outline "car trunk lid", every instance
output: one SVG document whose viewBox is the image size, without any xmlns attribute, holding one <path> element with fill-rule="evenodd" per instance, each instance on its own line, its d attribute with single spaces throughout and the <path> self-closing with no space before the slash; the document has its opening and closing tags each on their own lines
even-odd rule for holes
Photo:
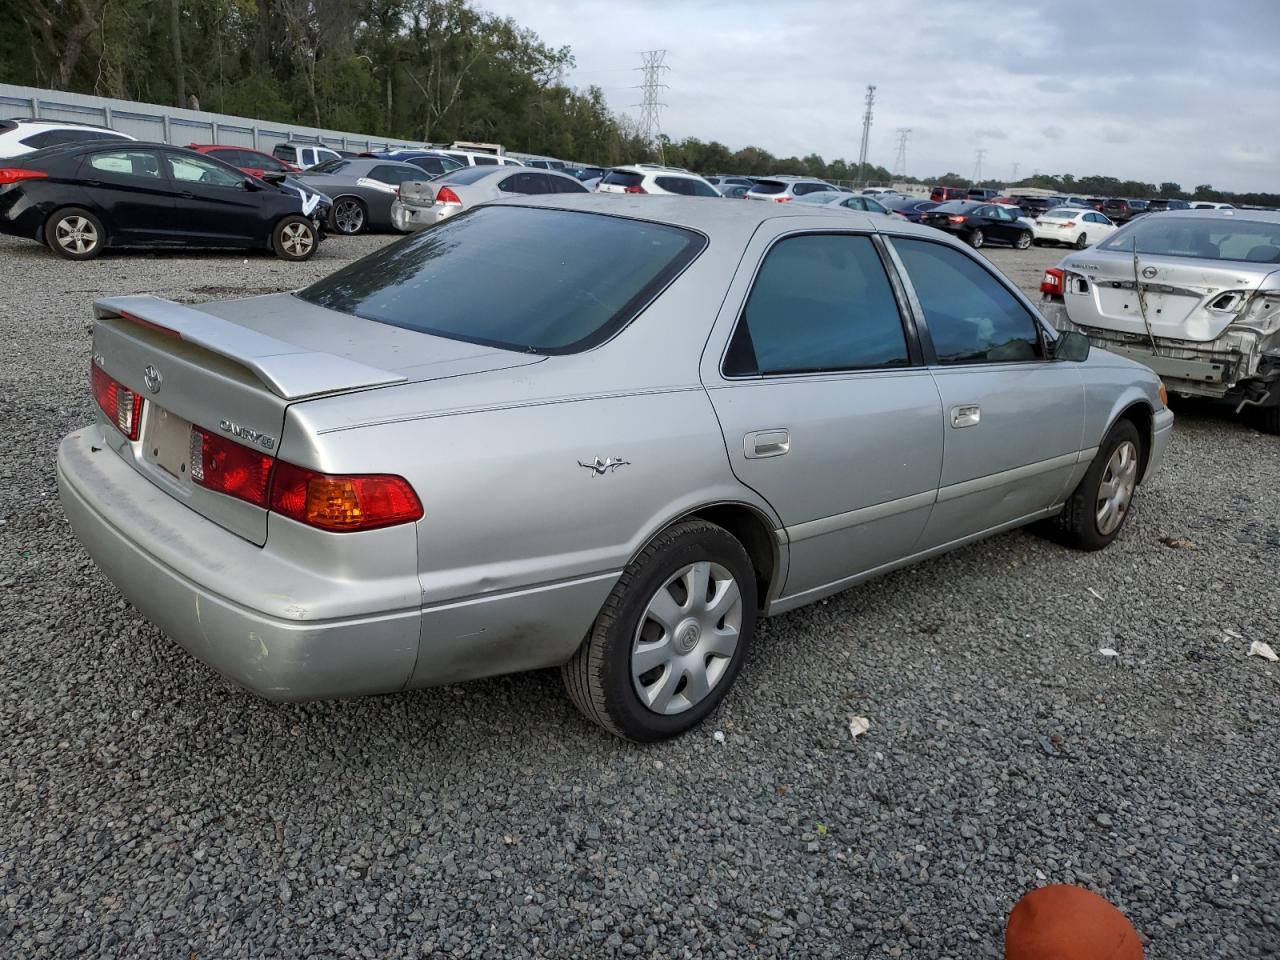
<svg viewBox="0 0 1280 960">
<path fill-rule="evenodd" d="M 139 439 L 133 442 L 109 426 L 104 432 L 111 447 L 143 475 L 205 517 L 259 545 L 266 542 L 266 508 L 204 487 L 192 480 L 202 430 L 250 449 L 255 453 L 273 458 L 280 445 L 288 405 L 306 400 L 424 380 L 460 376 L 536 362 L 542 358 L 446 339 L 328 310 L 284 294 L 189 307 L 150 296 L 107 298 L 96 303 L 92 363 L 112 379 L 143 398 Z"/>
<path fill-rule="evenodd" d="M 1067 259 L 1062 265 L 1067 274 L 1064 297 L 1068 315 L 1074 324 L 1146 336 L 1148 323 L 1153 336 L 1195 342 L 1214 341 L 1246 311 L 1252 294 L 1267 279 L 1266 275 L 1223 260 L 1220 265 L 1177 257 L 1139 254 L 1136 266 L 1131 254 L 1094 251 Z"/>
</svg>

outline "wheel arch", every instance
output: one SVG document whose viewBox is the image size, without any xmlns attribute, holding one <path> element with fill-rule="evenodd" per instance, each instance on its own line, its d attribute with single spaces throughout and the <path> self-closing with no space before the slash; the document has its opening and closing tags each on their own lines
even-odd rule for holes
<svg viewBox="0 0 1280 960">
<path fill-rule="evenodd" d="M 766 610 L 785 580 L 787 558 L 778 534 L 780 526 L 760 508 L 744 501 L 718 500 L 688 508 L 657 526 L 640 544 L 628 561 L 632 562 L 662 532 L 679 523 L 694 519 L 701 519 L 723 528 L 742 544 L 751 560 L 757 583 L 757 605 L 760 611 Z"/>
<path fill-rule="evenodd" d="M 1107 428 L 1107 434 L 1120 420 L 1128 420 L 1135 426 L 1142 442 L 1140 454 L 1139 484 L 1145 478 L 1150 459 L 1154 436 L 1154 410 L 1146 400 L 1137 400 L 1127 404 L 1112 418 Z"/>
</svg>

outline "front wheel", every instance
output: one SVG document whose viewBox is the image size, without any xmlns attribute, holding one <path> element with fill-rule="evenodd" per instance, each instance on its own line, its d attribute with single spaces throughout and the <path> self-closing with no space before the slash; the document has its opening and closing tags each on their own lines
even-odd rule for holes
<svg viewBox="0 0 1280 960">
<path fill-rule="evenodd" d="M 1032 245 L 1033 236 L 1030 231 L 1025 231 L 1020 233 L 1015 243 L 1016 250 L 1026 250 Z"/>
<path fill-rule="evenodd" d="M 985 239 L 982 229 L 975 229 L 970 234 L 968 239 L 971 246 L 976 249 L 980 248 L 984 245 Z"/>
<path fill-rule="evenodd" d="M 1075 249 L 1085 249 L 1088 245 L 1087 234 L 1082 232 L 1076 239 L 1074 245 Z"/>
<path fill-rule="evenodd" d="M 282 259 L 298 262 L 308 260 L 315 252 L 319 243 L 317 230 L 311 221 L 301 216 L 294 215 L 282 219 L 274 228 L 272 234 L 272 245 L 275 252 Z"/>
<path fill-rule="evenodd" d="M 89 260 L 97 257 L 106 245 L 106 231 L 98 217 L 88 210 L 76 207 L 69 207 L 55 212 L 46 222 L 43 233 L 46 245 L 59 256 L 71 260 Z"/>
<path fill-rule="evenodd" d="M 616 736 L 648 743 L 677 735 L 697 725 L 717 708 L 739 673 L 753 635 L 757 614 L 754 569 L 742 544 L 720 526 L 698 520 L 678 523 L 657 536 L 625 570 L 610 594 L 588 637 L 561 672 L 569 697 L 585 716 Z"/>
<path fill-rule="evenodd" d="M 1098 550 L 1110 544 L 1119 534 L 1128 516 L 1138 481 L 1142 454 L 1142 441 L 1137 429 L 1130 420 L 1122 419 L 1116 423 L 1106 437 L 1090 467 L 1060 514 L 1047 522 L 1047 531 L 1051 538 L 1065 545 L 1087 551 Z"/>
<path fill-rule="evenodd" d="M 1249 412 L 1248 418 L 1254 427 L 1264 433 L 1272 435 L 1280 435 L 1280 404 L 1274 404 L 1266 407 L 1254 408 Z"/>
<path fill-rule="evenodd" d="M 367 222 L 367 211 L 365 205 L 360 199 L 353 197 L 341 197 L 334 204 L 331 216 L 331 221 L 336 232 L 345 235 L 357 235 L 365 229 Z"/>
</svg>

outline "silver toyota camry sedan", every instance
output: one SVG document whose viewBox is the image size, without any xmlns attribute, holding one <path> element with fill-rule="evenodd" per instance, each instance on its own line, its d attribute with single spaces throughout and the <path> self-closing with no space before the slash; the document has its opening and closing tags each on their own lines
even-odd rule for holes
<svg viewBox="0 0 1280 960">
<path fill-rule="evenodd" d="M 584 714 L 616 735 L 648 741 L 684 732 L 714 710 L 739 674 L 760 617 L 787 612 L 884 572 L 1030 522 L 1070 547 L 1101 549 L 1120 533 L 1138 484 L 1159 465 L 1173 420 L 1154 372 L 1096 348 L 1077 332 L 1059 333 L 985 260 L 939 232 L 904 222 L 797 204 L 711 204 L 683 197 L 562 195 L 482 205 L 388 246 L 299 292 L 190 306 L 141 295 L 97 302 L 90 376 L 98 420 L 64 439 L 57 458 L 61 500 L 79 540 L 127 598 L 191 654 L 263 697 L 286 700 L 377 694 L 555 665 Z"/>
</svg>

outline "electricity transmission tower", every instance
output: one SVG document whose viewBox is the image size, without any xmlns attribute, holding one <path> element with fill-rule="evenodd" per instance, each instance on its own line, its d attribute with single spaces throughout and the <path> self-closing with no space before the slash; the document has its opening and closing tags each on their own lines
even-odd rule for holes
<svg viewBox="0 0 1280 960">
<path fill-rule="evenodd" d="M 906 156 L 907 142 L 912 132 L 912 128 L 897 128 L 898 140 L 898 148 L 893 170 L 894 176 L 905 177 L 906 173 Z"/>
<path fill-rule="evenodd" d="M 859 180 L 865 182 L 865 171 L 869 141 L 869 136 L 872 122 L 876 85 L 868 85 L 865 101 L 866 107 L 863 119 L 863 129 L 859 155 L 858 176 Z"/>
<path fill-rule="evenodd" d="M 642 52 L 642 66 L 638 69 L 642 71 L 643 81 L 639 88 L 642 90 L 642 103 L 637 105 L 642 109 L 639 122 L 641 135 L 658 152 L 660 160 L 664 159 L 660 134 L 660 109 L 667 105 L 659 99 L 661 90 L 667 89 L 668 85 L 662 82 L 663 73 L 671 68 L 664 65 L 666 50 L 651 50 Z"/>
<path fill-rule="evenodd" d="M 1012 174 L 1011 183 L 1018 183 L 1018 173 L 1020 165 L 1017 161 L 1012 164 Z"/>
<path fill-rule="evenodd" d="M 987 150 L 983 148 L 976 149 L 976 161 L 972 181 L 975 185 L 981 182 L 982 168 L 983 159 Z"/>
</svg>

